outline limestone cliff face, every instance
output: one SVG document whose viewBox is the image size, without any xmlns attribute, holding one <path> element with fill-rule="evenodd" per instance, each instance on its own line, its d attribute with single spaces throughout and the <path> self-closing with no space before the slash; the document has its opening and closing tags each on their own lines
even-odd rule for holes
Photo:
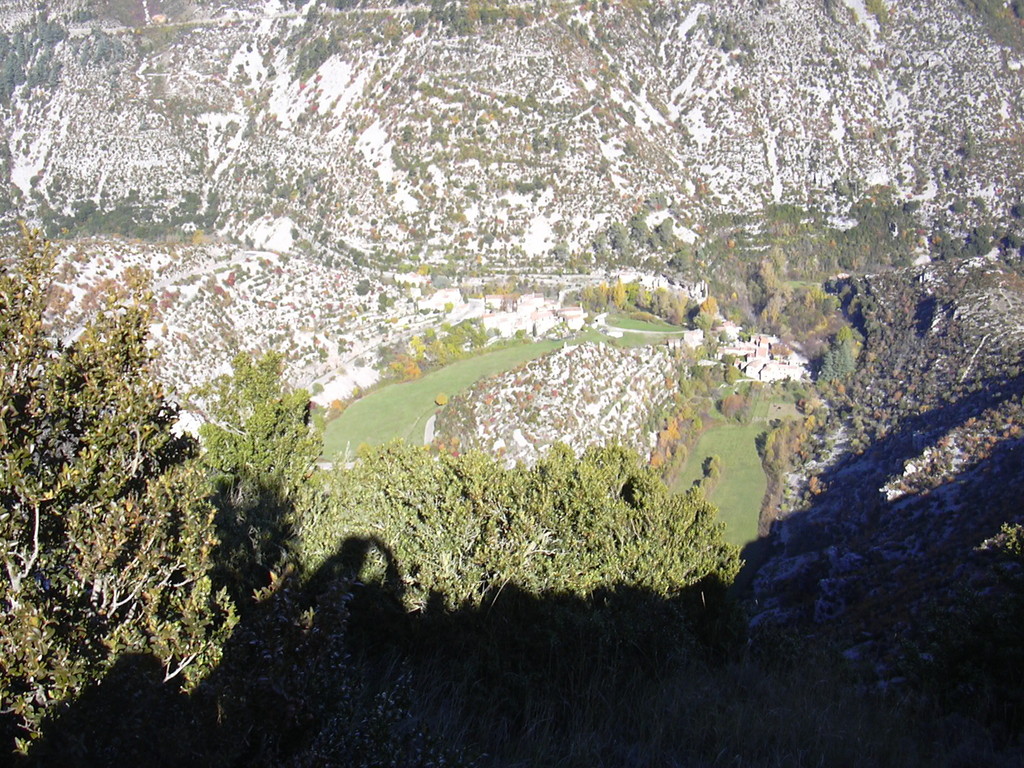
<svg viewBox="0 0 1024 768">
<path fill-rule="evenodd" d="M 1021 149 L 1024 103 L 1024 31 L 1009 7 L 987 17 L 955 0 L 864 3 L 860 0 L 726 0 L 722 2 L 432 4 L 350 3 L 340 10 L 317 0 L 299 7 L 278 2 L 69 2 L 49 4 L 46 19 L 18 0 L 0 2 L 0 133 L 4 137 L 0 171 L 8 182 L 0 200 L 8 221 L 27 216 L 76 230 L 215 231 L 243 243 L 297 246 L 381 263 L 415 257 L 466 259 L 505 266 L 580 251 L 611 223 L 628 221 L 652 197 L 662 201 L 680 236 L 699 239 L 702 224 L 717 213 L 756 212 L 772 202 L 811 206 L 838 214 L 875 184 L 889 186 L 903 199 L 918 198 L 925 221 L 963 201 L 953 218 L 967 228 L 980 216 L 1006 217 L 1024 185 Z"/>
</svg>

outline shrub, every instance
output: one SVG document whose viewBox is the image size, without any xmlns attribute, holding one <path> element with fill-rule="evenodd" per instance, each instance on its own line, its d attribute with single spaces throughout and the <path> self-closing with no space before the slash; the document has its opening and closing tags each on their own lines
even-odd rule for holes
<svg viewBox="0 0 1024 768">
<path fill-rule="evenodd" d="M 602 590 L 632 587 L 660 600 L 676 598 L 699 583 L 729 584 L 739 566 L 737 549 L 724 542 L 716 509 L 698 494 L 672 495 L 651 469 L 641 466 L 636 454 L 619 447 L 592 449 L 579 458 L 560 444 L 532 468 L 503 469 L 496 460 L 475 453 L 434 457 L 417 447 L 394 443 L 366 452 L 353 469 L 339 471 L 334 477 L 333 508 L 305 525 L 301 534 L 307 568 L 317 568 L 338 547 L 366 541 L 359 580 L 383 584 L 407 611 L 481 609 L 512 589 L 533 595 L 572 595 L 584 604 Z"/>
<path fill-rule="evenodd" d="M 205 498 L 206 486 L 194 460 L 195 441 L 172 433 L 178 414 L 149 374 L 151 355 L 145 342 L 149 319 L 139 294 L 126 303 L 111 297 L 73 343 L 65 344 L 49 335 L 43 320 L 53 251 L 34 234 L 26 233 L 17 252 L 8 252 L 0 271 L 0 505 L 0 540 L 5 576 L 0 582 L 0 697 L 8 725 L 32 739 L 46 715 L 99 679 L 122 653 L 155 653 L 167 679 L 177 678 L 192 687 L 219 659 L 221 643 L 234 625 L 233 608 L 223 592 L 214 594 L 209 576 L 214 543 L 213 510 Z"/>
</svg>

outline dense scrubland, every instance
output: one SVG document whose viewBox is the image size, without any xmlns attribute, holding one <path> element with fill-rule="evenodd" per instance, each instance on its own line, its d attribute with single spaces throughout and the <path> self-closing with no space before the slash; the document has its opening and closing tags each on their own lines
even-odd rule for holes
<svg viewBox="0 0 1024 768">
<path fill-rule="evenodd" d="M 593 448 L 579 456 L 560 446 L 531 466 L 506 467 L 481 453 L 437 454 L 401 442 L 366 451 L 350 469 L 316 470 L 320 439 L 310 427 L 306 393 L 283 388 L 279 356 L 238 357 L 232 371 L 195 394 L 208 417 L 199 442 L 172 432 L 175 409 L 152 378 L 152 354 L 144 344 L 148 296 L 112 298 L 72 341 L 49 334 L 46 312 L 50 248 L 32 235 L 5 255 L 3 276 L 4 648 L 0 663 L 4 740 L 28 762 L 172 764 L 499 765 L 821 765 L 857 760 L 862 765 L 1016 764 L 1020 756 L 1020 691 L 1021 533 L 1011 526 L 987 545 L 992 585 L 967 593 L 954 610 L 923 619 L 883 676 L 828 637 L 745 620 L 750 609 L 732 587 L 742 563 L 700 489 L 674 495 L 629 449 Z"/>
<path fill-rule="evenodd" d="M 23 764 L 439 766 L 1019 766 L 1024 759 L 1024 535 L 1021 528 L 1024 325 L 1021 93 L 1024 6 L 1017 0 L 543 3 L 237 2 L 1 2 L 0 15 L 0 228 L 28 218 L 57 239 L 52 246 L 30 231 L 0 248 L 0 751 Z M 498 353 L 481 325 L 422 311 L 396 273 L 498 293 L 561 292 L 627 332 L 614 344 L 512 341 Z M 761 386 L 712 354 L 725 339 L 708 332 L 721 317 L 797 346 L 811 360 L 816 380 Z M 322 412 L 301 386 L 344 367 L 384 379 L 372 397 L 341 396 Z M 609 279 L 620 268 L 706 288 L 709 298 Z M 701 350 L 684 351 L 670 338 L 690 326 L 706 331 Z M 423 447 L 419 428 L 439 408 L 437 440 Z M 181 429 L 185 409 L 202 417 L 198 437 Z M 412 440 L 360 447 L 387 430 Z"/>
</svg>

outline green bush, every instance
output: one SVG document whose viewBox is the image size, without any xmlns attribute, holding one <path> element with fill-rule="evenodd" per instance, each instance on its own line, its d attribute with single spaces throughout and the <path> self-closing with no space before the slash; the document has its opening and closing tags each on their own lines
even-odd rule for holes
<svg viewBox="0 0 1024 768">
<path fill-rule="evenodd" d="M 0 275 L 0 531 L 0 553 L 5 578 L 0 579 L 0 697 L 5 741 L 15 736 L 23 749 L 47 716 L 103 676 L 121 654 L 153 653 L 165 677 L 194 686 L 219 659 L 221 644 L 234 624 L 233 608 L 224 593 L 214 593 L 209 575 L 215 541 L 212 509 L 206 499 L 206 484 L 195 462 L 196 442 L 171 432 L 178 415 L 148 371 L 152 358 L 145 341 L 149 318 L 139 294 L 122 301 L 113 296 L 71 344 L 53 339 L 44 320 L 54 252 L 35 235 L 26 233 L 19 248 L 5 249 Z"/>
<path fill-rule="evenodd" d="M 430 599 L 442 599 L 448 609 L 482 606 L 510 583 L 529 593 L 558 592 L 586 598 L 600 588 L 621 585 L 641 588 L 667 598 L 711 576 L 728 583 L 738 568 L 737 550 L 723 541 L 715 508 L 697 494 L 674 495 L 630 451 L 616 447 L 589 450 L 579 459 L 565 446 L 557 446 L 534 467 L 506 469 L 482 454 L 434 457 L 420 448 L 394 443 L 364 454 L 355 467 L 335 475 L 333 510 L 303 527 L 302 538 L 307 568 L 317 568 L 348 538 L 370 537 L 383 544 L 402 575 L 402 602 L 407 610 L 422 610 Z M 364 570 L 363 580 L 375 577 Z"/>
</svg>

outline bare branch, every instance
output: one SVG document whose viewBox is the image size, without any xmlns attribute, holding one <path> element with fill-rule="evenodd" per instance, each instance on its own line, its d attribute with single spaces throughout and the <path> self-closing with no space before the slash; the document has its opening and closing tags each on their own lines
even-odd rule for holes
<svg viewBox="0 0 1024 768">
<path fill-rule="evenodd" d="M 199 653 L 192 653 L 183 660 L 173 672 L 169 672 L 169 668 L 165 673 L 164 682 L 171 680 L 183 671 L 195 660 Z M 170 658 L 165 662 L 165 666 L 170 663 Z"/>
</svg>

